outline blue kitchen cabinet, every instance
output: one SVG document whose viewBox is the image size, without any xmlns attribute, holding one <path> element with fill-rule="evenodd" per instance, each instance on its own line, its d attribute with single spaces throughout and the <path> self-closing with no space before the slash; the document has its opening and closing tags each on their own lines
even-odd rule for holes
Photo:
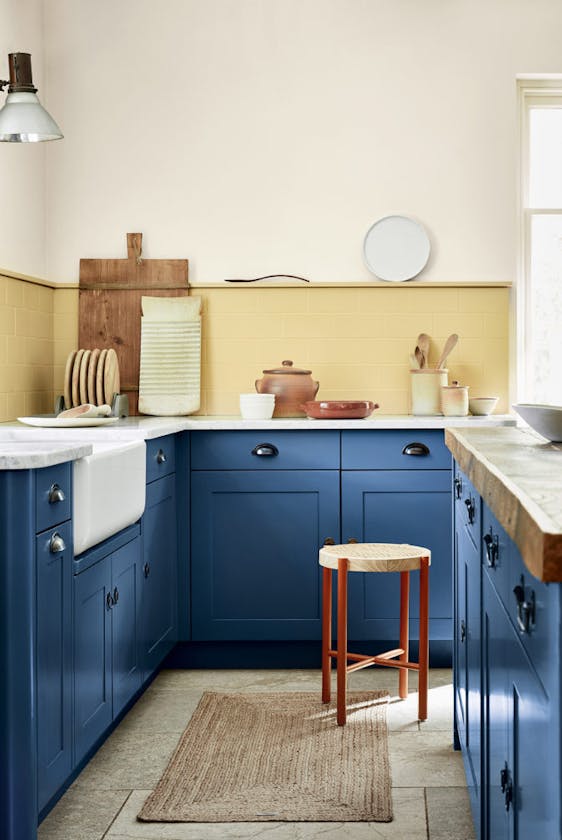
<svg viewBox="0 0 562 840">
<path fill-rule="evenodd" d="M 452 636 L 451 491 L 451 457 L 443 442 L 441 430 L 396 430 L 362 432 L 342 431 L 341 477 L 342 541 L 406 543 L 428 547 L 431 551 L 430 592 L 430 642 L 444 641 L 450 649 Z M 400 575 L 358 575 L 350 575 L 348 632 L 351 639 L 387 642 L 399 638 Z M 411 577 L 411 633 L 414 638 L 418 636 L 419 598 L 419 582 L 417 574 Z"/>
<path fill-rule="evenodd" d="M 37 795 L 39 812 L 48 803 L 65 781 L 72 769 L 72 538 L 70 522 L 65 522 L 36 536 L 36 570 L 37 602 L 36 625 L 37 733 Z"/>
<path fill-rule="evenodd" d="M 140 597 L 140 633 L 141 659 L 144 681 L 156 669 L 173 646 L 177 638 L 178 607 L 177 588 L 177 557 L 176 480 L 174 473 L 155 480 L 147 485 L 146 507 L 142 520 L 143 558 Z M 182 525 L 187 528 L 187 522 L 182 518 Z"/>
<path fill-rule="evenodd" d="M 338 432 L 266 431 L 193 433 L 191 445 L 191 569 L 192 639 L 198 641 L 320 640 L 321 635 L 321 577 L 317 552 L 327 537 L 339 541 L 339 477 L 340 437 Z"/>
<path fill-rule="evenodd" d="M 139 661 L 138 616 L 142 557 L 138 525 L 132 527 L 81 556 L 74 580 L 74 716 L 75 764 L 79 763 L 141 686 L 141 670 Z"/>
<path fill-rule="evenodd" d="M 308 640 L 321 638 L 321 577 L 318 562 L 318 550 L 327 537 L 339 539 L 339 473 L 334 470 L 269 471 L 196 472 L 192 473 L 192 639 L 197 640 Z"/>
<path fill-rule="evenodd" d="M 457 468 L 453 485 L 454 503 L 454 622 L 455 626 L 454 643 L 454 665 L 455 673 L 454 712 L 456 745 L 462 748 L 470 800 L 474 819 L 479 822 L 481 811 L 481 697 L 482 620 L 481 613 L 481 562 L 478 524 L 481 517 L 480 500 L 467 478 Z"/>
<path fill-rule="evenodd" d="M 456 467 L 454 487 L 455 501 L 455 658 L 454 663 L 455 701 L 455 726 L 458 745 L 462 750 L 478 840 L 520 840 L 531 837 L 559 840 L 562 835 L 560 804 L 560 669 L 560 585 L 540 583 L 527 571 L 517 547 L 465 476 Z"/>
</svg>

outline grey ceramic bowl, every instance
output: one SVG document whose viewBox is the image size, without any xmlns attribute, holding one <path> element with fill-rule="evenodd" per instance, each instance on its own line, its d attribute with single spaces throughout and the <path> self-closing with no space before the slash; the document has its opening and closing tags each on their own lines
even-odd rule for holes
<svg viewBox="0 0 562 840">
<path fill-rule="evenodd" d="M 549 440 L 555 442 L 562 442 L 562 406 L 558 406 L 535 404 L 514 404 L 513 408 L 534 430 Z"/>
</svg>

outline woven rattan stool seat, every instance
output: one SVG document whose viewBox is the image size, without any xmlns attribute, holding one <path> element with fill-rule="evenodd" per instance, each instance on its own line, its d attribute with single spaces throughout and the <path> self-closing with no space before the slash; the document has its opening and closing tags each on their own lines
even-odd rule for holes
<svg viewBox="0 0 562 840">
<path fill-rule="evenodd" d="M 321 548 L 319 552 L 319 564 L 327 568 L 338 569 L 338 559 L 345 558 L 348 562 L 348 572 L 396 572 L 416 570 L 420 568 L 421 557 L 426 557 L 430 560 L 431 552 L 426 548 L 407 544 L 383 543 L 349 543 L 338 545 L 328 545 Z"/>
</svg>

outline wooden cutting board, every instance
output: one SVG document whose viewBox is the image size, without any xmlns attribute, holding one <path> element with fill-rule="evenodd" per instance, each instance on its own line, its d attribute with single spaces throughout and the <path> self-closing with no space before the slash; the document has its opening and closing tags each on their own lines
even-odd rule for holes
<svg viewBox="0 0 562 840">
<path fill-rule="evenodd" d="M 79 348 L 114 348 L 118 358 L 122 393 L 129 395 L 129 408 L 131 416 L 138 414 L 138 398 L 141 322 L 141 297 L 148 295 L 160 297 L 188 296 L 188 259 L 142 259 L 142 233 L 127 233 L 127 259 L 81 259 L 79 279 Z"/>
</svg>

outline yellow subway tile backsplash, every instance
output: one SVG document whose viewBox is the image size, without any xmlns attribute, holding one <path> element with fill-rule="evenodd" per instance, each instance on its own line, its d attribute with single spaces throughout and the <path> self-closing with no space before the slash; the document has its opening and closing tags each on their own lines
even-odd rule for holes
<svg viewBox="0 0 562 840">
<path fill-rule="evenodd" d="M 303 286 L 283 288 L 225 286 L 192 290 L 203 302 L 201 414 L 239 414 L 238 393 L 252 390 L 263 369 L 279 366 L 284 359 L 293 359 L 295 366 L 311 369 L 313 379 L 320 382 L 319 399 L 372 399 L 380 404 L 380 414 L 408 413 L 410 406 L 409 354 L 413 351 L 419 331 L 431 335 L 430 359 L 435 363 L 448 333 L 459 332 L 459 343 L 449 357 L 449 380 L 456 379 L 470 386 L 470 395 L 499 395 L 498 412 L 508 411 L 508 349 L 509 289 L 489 287 L 417 287 L 414 283 L 356 288 Z M 0 275 L 0 420 L 9 420 L 21 414 L 52 410 L 53 393 L 61 393 L 67 354 L 78 346 L 78 289 L 53 289 Z"/>
</svg>

